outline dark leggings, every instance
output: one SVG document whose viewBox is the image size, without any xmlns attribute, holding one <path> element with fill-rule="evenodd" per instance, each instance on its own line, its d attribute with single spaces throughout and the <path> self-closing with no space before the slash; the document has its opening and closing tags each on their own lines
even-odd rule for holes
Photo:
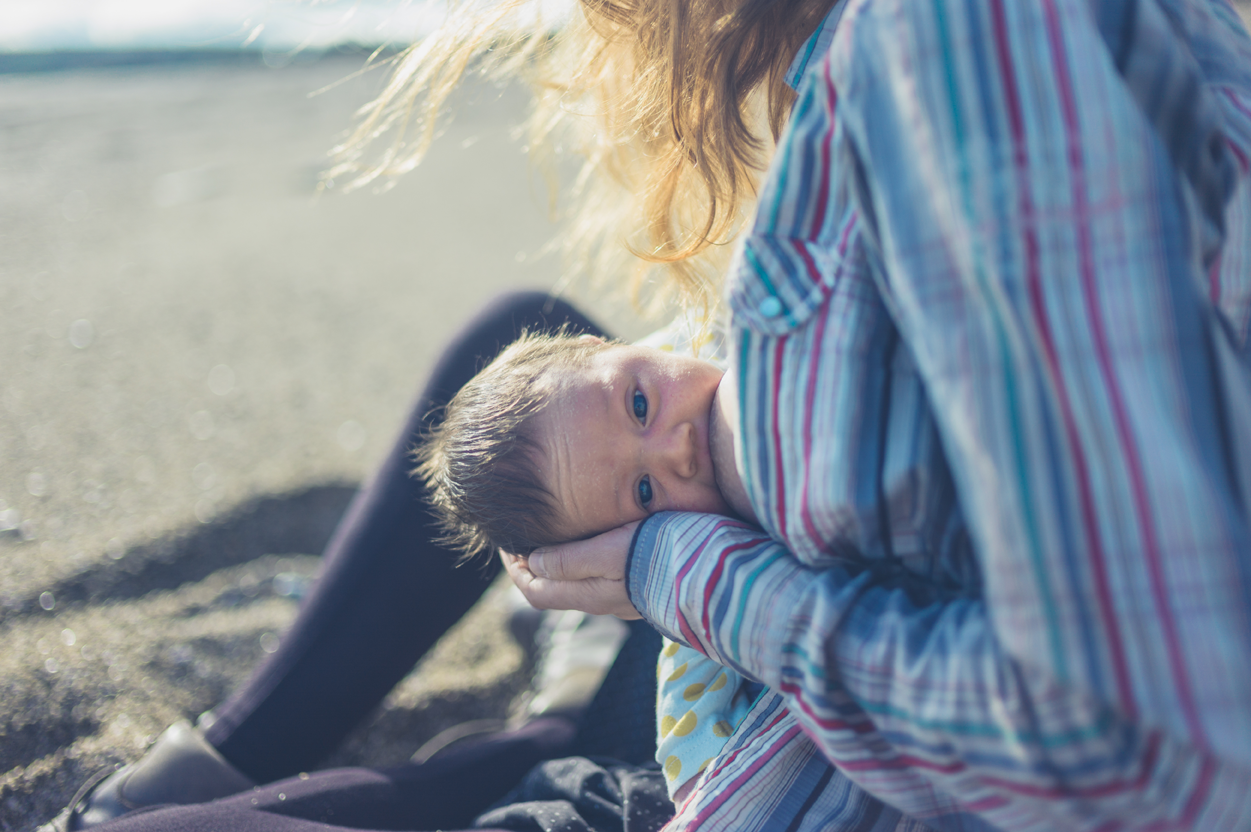
<svg viewBox="0 0 1251 832">
<path fill-rule="evenodd" d="M 332 830 L 339 832 L 364 832 L 368 830 L 447 830 L 468 828 L 475 817 L 519 782 L 536 763 L 563 754 L 574 733 L 570 722 L 559 717 L 536 720 L 518 731 L 498 735 L 471 746 L 454 748 L 428 762 L 385 769 L 346 768 L 328 770 L 284 779 L 210 803 L 181 806 L 167 806 L 131 813 L 98 828 L 103 832 L 305 832 Z"/>
<path fill-rule="evenodd" d="M 561 717 L 538 720 L 518 731 L 496 735 L 474 745 L 452 749 L 428 763 L 383 770 L 343 769 L 302 775 L 336 747 L 447 630 L 477 601 L 499 568 L 455 568 L 458 554 L 432 542 L 438 534 L 423 503 L 421 485 L 409 476 L 411 447 L 455 392 L 523 330 L 551 330 L 566 324 L 573 332 L 604 332 L 570 305 L 539 292 L 504 295 L 484 309 L 447 345 L 390 453 L 371 482 L 354 499 L 326 549 L 321 577 L 280 646 L 226 702 L 219 706 L 205 734 L 230 762 L 264 787 L 206 805 L 164 808 L 132 814 L 108 826 L 120 830 L 192 829 L 243 830 L 298 830 L 316 828 L 430 829 L 462 827 L 511 788 L 538 762 L 573 752 L 577 727 Z M 637 628 L 611 677 L 654 677 L 655 640 Z M 601 710 L 645 720 L 652 702 L 607 702 Z"/>
<path fill-rule="evenodd" d="M 412 446 L 455 392 L 523 330 L 553 329 L 566 324 L 575 331 L 602 334 L 602 330 L 570 305 L 540 292 L 508 294 L 491 303 L 449 343 L 413 406 L 396 443 L 371 482 L 356 495 L 326 549 L 321 576 L 280 647 L 253 674 L 246 684 L 214 711 L 216 719 L 206 731 L 207 739 L 233 764 L 258 783 L 267 783 L 310 769 L 340 744 L 442 635 L 478 600 L 499 568 L 495 561 L 486 569 L 454 566 L 459 555 L 432 542 L 438 533 L 423 501 L 421 484 L 410 476 Z"/>
<path fill-rule="evenodd" d="M 454 568 L 459 554 L 440 546 L 418 482 L 409 475 L 412 447 L 459 388 L 524 330 L 548 330 L 566 325 L 575 332 L 603 334 L 603 330 L 568 304 L 541 292 L 507 294 L 489 304 L 450 341 L 413 406 L 399 438 L 371 482 L 358 492 L 325 551 L 322 575 L 278 648 L 228 700 L 215 709 L 216 721 L 204 731 L 209 740 L 235 766 L 259 783 L 272 783 L 309 769 L 334 750 L 481 595 L 499 566 Z M 420 817 L 433 828 L 462 825 L 515 783 L 532 765 L 567 750 L 573 731 L 567 722 L 550 718 L 512 735 L 495 738 L 470 755 L 456 754 L 446 762 L 377 773 L 354 769 L 316 775 L 321 793 L 337 793 L 335 812 L 356 804 L 374 806 L 349 825 L 393 829 L 398 817 Z M 272 790 L 267 788 L 239 805 L 251 809 Z M 378 812 L 394 814 L 389 824 Z M 308 792 L 311 781 L 296 781 Z M 196 811 L 189 806 L 171 815 Z"/>
</svg>

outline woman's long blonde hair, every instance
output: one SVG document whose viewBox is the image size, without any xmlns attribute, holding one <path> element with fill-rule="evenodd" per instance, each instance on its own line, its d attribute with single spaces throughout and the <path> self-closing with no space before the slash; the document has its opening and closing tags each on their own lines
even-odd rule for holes
<svg viewBox="0 0 1251 832">
<path fill-rule="evenodd" d="M 710 314 L 716 303 L 725 251 L 754 203 L 756 178 L 794 98 L 782 77 L 794 54 L 836 0 L 581 0 L 569 21 L 544 20 L 536 0 L 503 0 L 484 7 L 481 0 L 452 0 L 445 26 L 392 58 L 392 74 L 380 95 L 361 110 L 359 125 L 337 152 L 337 164 L 328 175 L 361 185 L 412 169 L 435 136 L 438 115 L 454 85 L 471 69 L 496 78 L 524 77 L 535 91 L 536 103 L 529 124 L 531 156 L 542 164 L 559 151 L 577 151 L 585 161 L 572 189 L 576 202 L 565 210 L 569 223 L 564 240 L 584 271 L 616 281 L 629 271 L 634 302 L 645 308 L 673 302 Z M 634 269 L 622 270 L 629 253 L 635 256 Z"/>
</svg>

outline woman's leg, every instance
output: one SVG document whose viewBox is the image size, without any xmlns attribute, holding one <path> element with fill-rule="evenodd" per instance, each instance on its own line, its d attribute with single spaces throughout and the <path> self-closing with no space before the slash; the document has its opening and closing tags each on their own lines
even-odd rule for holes
<svg viewBox="0 0 1251 832">
<path fill-rule="evenodd" d="M 411 450 L 418 437 L 438 418 L 440 408 L 483 366 L 524 330 L 553 329 L 567 324 L 573 331 L 603 334 L 599 327 L 568 304 L 540 292 L 509 294 L 488 305 L 447 347 L 414 405 L 399 438 L 374 478 L 355 498 L 326 549 L 321 577 L 280 646 L 214 714 L 215 719 L 205 730 L 206 738 L 235 766 L 258 783 L 267 783 L 308 769 L 337 746 L 451 625 L 474 604 L 495 574 L 498 566 L 454 568 L 459 555 L 432 542 L 438 532 L 424 504 L 421 484 L 409 476 Z"/>
<path fill-rule="evenodd" d="M 212 830 L 216 832 L 311 832 L 315 830 L 426 830 L 467 828 L 473 819 L 522 780 L 532 767 L 558 753 L 572 741 L 573 724 L 562 717 L 538 719 L 519 730 L 494 736 L 469 746 L 450 749 L 427 763 L 379 770 L 358 768 L 333 769 L 286 779 L 210 803 L 165 807 L 132 813 L 97 828 L 104 832 L 170 832 L 174 830 Z"/>
</svg>

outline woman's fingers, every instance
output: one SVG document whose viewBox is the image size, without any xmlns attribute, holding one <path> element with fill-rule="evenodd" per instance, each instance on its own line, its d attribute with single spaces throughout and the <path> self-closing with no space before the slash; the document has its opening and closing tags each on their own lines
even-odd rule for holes
<svg viewBox="0 0 1251 832">
<path fill-rule="evenodd" d="M 543 576 L 536 574 L 533 554 L 529 560 L 504 552 L 500 553 L 506 571 L 530 603 L 539 609 L 572 609 L 594 614 L 612 614 L 627 620 L 641 617 L 630 602 L 625 588 L 624 575 L 625 556 L 621 556 L 619 565 L 615 563 L 615 555 L 603 545 L 589 548 L 581 546 L 590 540 L 544 550 L 542 569 L 549 574 Z M 631 528 L 625 536 L 627 550 L 633 532 Z M 553 574 L 564 576 L 554 579 Z M 607 577 L 614 574 L 622 577 Z"/>
<path fill-rule="evenodd" d="M 611 614 L 627 620 L 641 617 L 628 599 L 623 581 L 615 581 L 604 579 L 586 579 L 575 581 L 555 581 L 535 577 L 522 592 L 534 606 L 545 609 L 572 609 L 598 615 Z"/>
<path fill-rule="evenodd" d="M 573 581 L 598 578 L 620 581 L 624 579 L 631 542 L 638 523 L 634 522 L 587 539 L 535 550 L 529 558 L 529 568 L 536 576 L 558 581 Z"/>
</svg>

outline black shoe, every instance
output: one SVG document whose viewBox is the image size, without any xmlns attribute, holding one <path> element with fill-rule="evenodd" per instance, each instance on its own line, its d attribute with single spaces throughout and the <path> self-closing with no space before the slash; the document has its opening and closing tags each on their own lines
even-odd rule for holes
<svg viewBox="0 0 1251 832">
<path fill-rule="evenodd" d="M 251 788 L 255 784 L 230 764 L 204 737 L 200 731 L 185 720 L 170 726 L 136 763 L 114 770 L 103 770 L 86 782 L 66 809 L 50 822 L 39 828 L 38 832 L 73 832 L 93 827 L 140 808 L 164 804 L 188 804 L 206 802 Z"/>
</svg>

